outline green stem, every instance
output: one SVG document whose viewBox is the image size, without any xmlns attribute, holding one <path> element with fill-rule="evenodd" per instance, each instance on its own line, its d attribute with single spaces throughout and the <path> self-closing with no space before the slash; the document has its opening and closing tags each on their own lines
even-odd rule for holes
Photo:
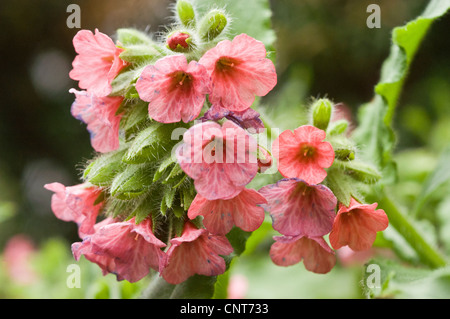
<svg viewBox="0 0 450 319">
<path fill-rule="evenodd" d="M 379 206 L 384 209 L 389 219 L 389 223 L 397 230 L 416 252 L 422 262 L 432 268 L 438 268 L 446 265 L 446 261 L 442 255 L 426 241 L 409 220 L 404 215 L 390 198 L 383 192 L 378 199 Z"/>
</svg>

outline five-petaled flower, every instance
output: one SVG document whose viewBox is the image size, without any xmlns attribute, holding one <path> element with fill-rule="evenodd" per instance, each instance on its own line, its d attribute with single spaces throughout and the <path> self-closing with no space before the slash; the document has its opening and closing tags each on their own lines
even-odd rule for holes
<svg viewBox="0 0 450 319">
<path fill-rule="evenodd" d="M 69 74 L 71 79 L 79 81 L 79 87 L 86 90 L 95 95 L 101 97 L 107 96 L 112 92 L 112 88 L 111 84 L 114 79 L 127 64 L 125 61 L 121 60 L 119 56 L 124 50 L 116 46 L 110 37 L 96 29 L 94 34 L 89 30 L 80 30 L 73 39 L 73 43 L 75 50 L 78 54 L 72 63 L 73 67 Z"/>
<path fill-rule="evenodd" d="M 335 208 L 338 201 L 330 189 L 323 185 L 311 185 L 300 179 L 293 178 L 280 180 L 276 183 L 265 186 L 258 191 L 263 195 L 269 203 L 262 205 L 271 215 L 273 222 L 273 228 L 282 234 L 290 236 L 303 235 L 310 237 L 315 237 L 322 236 L 330 232 L 335 218 Z"/>
<path fill-rule="evenodd" d="M 190 222 L 186 222 L 180 237 L 176 237 L 170 240 L 170 246 L 167 252 L 166 262 L 161 273 L 162 277 L 168 282 L 172 284 L 179 284 L 195 274 L 210 276 L 214 276 L 224 273 L 226 269 L 225 260 L 218 255 L 228 255 L 233 252 L 233 248 L 225 236 L 213 235 L 203 228 L 198 229 Z"/>
<path fill-rule="evenodd" d="M 200 113 L 206 98 L 206 94 L 210 93 L 211 88 L 209 75 L 204 67 L 196 61 L 192 61 L 188 64 L 185 55 L 174 55 L 165 57 L 158 60 L 154 65 L 150 65 L 145 68 L 142 73 L 136 84 L 136 88 L 141 99 L 149 102 L 148 111 L 151 118 L 159 122 L 165 123 L 184 122 L 190 122 L 197 118 Z"/>
<path fill-rule="evenodd" d="M 348 207 L 341 203 L 329 237 L 330 243 L 334 249 L 338 249 L 344 246 L 347 246 L 353 250 L 358 251 L 370 249 L 376 237 L 377 232 L 385 230 L 388 226 L 388 218 L 383 209 L 376 209 L 378 203 L 368 204 L 362 204 L 352 198 L 349 206 Z"/>
<path fill-rule="evenodd" d="M 273 142 L 272 154 L 278 161 L 278 170 L 285 178 L 300 178 L 310 184 L 317 184 L 323 181 L 327 175 L 327 173 L 324 168 L 328 168 L 332 165 L 335 156 L 333 148 L 329 142 L 324 141 L 326 135 L 325 131 L 319 129 L 313 126 L 307 125 L 303 125 L 293 131 L 287 130 L 281 133 L 279 137 Z"/>
<path fill-rule="evenodd" d="M 243 129 L 230 121 L 226 121 L 223 125 L 213 122 L 205 122 L 197 124 L 192 127 L 184 134 L 183 139 L 184 143 L 178 148 L 176 154 L 180 165 L 184 172 L 194 180 L 194 184 L 198 193 L 207 199 L 211 200 L 220 199 L 228 199 L 238 195 L 255 176 L 258 171 L 258 166 L 256 154 L 257 150 L 257 141 Z"/>
<path fill-rule="evenodd" d="M 221 41 L 213 48 L 209 50 L 200 58 L 199 63 L 205 66 L 212 79 L 212 91 L 208 98 L 212 104 L 220 103 L 226 109 L 239 112 L 244 111 L 252 105 L 256 96 L 264 96 L 274 88 L 277 82 L 277 76 L 274 65 L 266 56 L 266 50 L 263 43 L 245 34 L 240 34 L 231 41 L 227 40 Z"/>
<path fill-rule="evenodd" d="M 68 92 L 74 93 L 76 98 L 71 108 L 71 112 L 74 117 L 87 124 L 87 129 L 90 133 L 91 145 L 98 152 L 104 153 L 119 149 L 119 128 L 122 115 L 117 113 L 123 100 L 123 97 L 112 97 L 108 96 L 104 97 L 98 97 L 88 92 L 72 89 Z"/>
</svg>

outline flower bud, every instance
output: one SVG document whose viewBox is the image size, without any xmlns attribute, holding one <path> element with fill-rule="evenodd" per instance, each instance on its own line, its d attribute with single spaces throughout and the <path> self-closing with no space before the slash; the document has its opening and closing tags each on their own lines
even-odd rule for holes
<svg viewBox="0 0 450 319">
<path fill-rule="evenodd" d="M 180 31 L 176 31 L 172 33 L 167 37 L 167 39 L 166 44 L 169 49 L 175 52 L 187 52 L 191 50 L 192 48 L 192 38 L 190 34 L 186 32 Z"/>
<path fill-rule="evenodd" d="M 186 26 L 187 27 L 194 27 L 196 22 L 195 19 L 195 14 L 194 9 L 192 5 L 189 1 L 185 0 L 178 0 L 176 6 L 176 11 L 180 21 L 182 25 Z"/>
<path fill-rule="evenodd" d="M 312 113 L 313 125 L 318 128 L 324 130 L 326 130 L 328 126 L 331 117 L 332 109 L 332 103 L 327 99 L 318 99 L 312 106 Z"/>
<path fill-rule="evenodd" d="M 225 28 L 227 24 L 227 19 L 225 15 L 222 11 L 216 9 L 212 10 L 205 15 L 200 22 L 199 31 L 200 37 L 206 41 L 210 41 L 214 39 L 222 33 Z"/>
</svg>

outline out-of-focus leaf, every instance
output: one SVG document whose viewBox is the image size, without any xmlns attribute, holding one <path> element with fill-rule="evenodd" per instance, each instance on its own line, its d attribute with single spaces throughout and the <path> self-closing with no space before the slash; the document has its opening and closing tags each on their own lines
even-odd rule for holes
<svg viewBox="0 0 450 319">
<path fill-rule="evenodd" d="M 353 136 L 364 151 L 363 155 L 365 159 L 374 162 L 383 173 L 384 184 L 394 181 L 396 177 L 396 170 L 392 155 L 392 151 L 395 145 L 395 137 L 391 126 L 393 115 L 413 58 L 431 25 L 434 21 L 446 13 L 450 7 L 450 0 L 431 0 L 423 14 L 404 26 L 395 28 L 392 34 L 392 44 L 389 56 L 382 66 L 381 78 L 375 89 L 375 96 L 373 100 L 362 107 L 359 113 L 359 125 Z"/>
<path fill-rule="evenodd" d="M 367 265 L 376 265 L 372 271 L 366 271 L 364 277 L 363 284 L 365 295 L 369 298 L 387 298 L 410 299 L 446 299 L 450 298 L 450 268 L 446 267 L 435 270 L 431 270 L 418 268 L 408 267 L 401 265 L 391 260 L 377 259 L 367 263 Z M 374 278 L 379 275 L 379 283 Z M 379 270 L 379 274 L 375 273 Z"/>
<path fill-rule="evenodd" d="M 421 192 L 415 203 L 414 210 L 415 215 L 417 215 L 430 196 L 441 186 L 450 180 L 450 148 L 448 148 L 441 156 L 439 161 L 435 169 L 427 179 L 424 184 Z"/>
</svg>

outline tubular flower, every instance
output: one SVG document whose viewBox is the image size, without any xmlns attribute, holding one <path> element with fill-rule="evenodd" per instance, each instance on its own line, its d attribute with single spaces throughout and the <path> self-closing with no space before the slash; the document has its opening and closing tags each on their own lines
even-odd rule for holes
<svg viewBox="0 0 450 319">
<path fill-rule="evenodd" d="M 294 132 L 287 130 L 281 133 L 279 137 L 273 142 L 273 155 L 278 161 L 278 167 L 279 171 L 284 177 L 291 178 L 300 178 L 310 184 L 317 184 L 323 181 L 328 173 L 323 169 L 330 167 L 334 160 L 334 151 L 330 143 L 322 141 L 326 138 L 326 132 L 313 126 L 305 125 L 294 130 Z"/>
<path fill-rule="evenodd" d="M 91 144 L 94 149 L 98 152 L 104 153 L 119 149 L 119 129 L 120 121 L 122 116 L 116 114 L 123 100 L 123 97 L 98 97 L 85 91 L 78 91 L 72 88 L 69 92 L 74 93 L 76 98 L 71 108 L 71 114 L 79 120 L 85 123 L 90 134 Z"/>
<path fill-rule="evenodd" d="M 222 127 L 217 123 L 213 122 L 204 122 L 193 126 L 183 136 L 184 143 L 177 150 L 177 158 L 180 165 L 184 172 L 194 180 L 194 184 L 197 191 L 200 195 L 209 200 L 222 199 L 228 199 L 238 195 L 253 178 L 257 173 L 258 169 L 258 165 L 256 156 L 257 146 L 256 140 L 240 127 L 230 121 L 226 121 Z"/>
<path fill-rule="evenodd" d="M 306 269 L 312 272 L 321 274 L 328 273 L 334 266 L 336 262 L 336 258 L 333 250 L 328 245 L 322 237 L 313 237 L 309 238 L 302 235 L 296 236 L 276 236 L 273 238 L 277 241 L 271 246 L 270 253 L 270 257 L 275 264 L 281 266 L 290 266 L 298 263 L 303 260 L 304 265 Z"/>
<path fill-rule="evenodd" d="M 91 235 L 84 238 L 82 242 L 77 242 L 72 245 L 72 252 L 77 261 L 82 254 L 90 261 L 98 264 L 102 270 L 104 275 L 108 273 L 112 273 L 116 274 L 118 280 L 126 280 L 130 282 L 137 282 L 148 274 L 150 268 L 160 271 L 164 263 L 165 256 L 161 248 L 167 246 L 157 238 L 152 232 L 151 220 L 147 219 L 136 225 L 134 217 L 128 221 L 120 222 L 110 219 L 106 219 L 102 222 L 96 225 L 96 231 Z"/>
<path fill-rule="evenodd" d="M 265 198 L 256 191 L 252 189 L 245 189 L 235 197 L 225 200 L 219 199 L 210 201 L 198 194 L 191 204 L 188 213 L 188 218 L 193 219 L 200 215 L 204 216 L 203 224 L 210 233 L 221 235 L 226 235 L 232 228 L 235 225 L 245 231 L 253 231 L 260 227 L 264 219 L 264 209 L 258 205 L 266 203 Z"/>
<path fill-rule="evenodd" d="M 75 222 L 78 226 L 78 232 L 81 239 L 94 232 L 94 226 L 100 210 L 104 205 L 101 203 L 96 204 L 97 199 L 101 193 L 101 189 L 95 186 L 90 186 L 86 184 L 81 184 L 67 187 L 57 182 L 44 185 L 45 188 L 56 193 L 52 195 L 51 204 L 51 208 L 56 217 L 61 220 L 69 222 Z"/>
<path fill-rule="evenodd" d="M 170 240 L 171 245 L 166 253 L 167 257 L 165 266 L 161 274 L 166 281 L 172 284 L 179 284 L 195 274 L 210 276 L 218 275 L 224 273 L 226 269 L 226 265 L 224 259 L 218 255 L 228 255 L 234 251 L 226 236 L 211 235 L 206 229 L 197 229 L 191 222 L 186 222 L 182 233 L 181 237 L 176 237 Z"/>
<path fill-rule="evenodd" d="M 358 251 L 370 249 L 376 237 L 376 232 L 386 230 L 388 223 L 388 218 L 383 209 L 376 209 L 378 203 L 370 204 L 361 204 L 352 198 L 349 207 L 342 204 L 339 205 L 339 209 L 329 237 L 330 243 L 335 250 L 347 245 L 354 251 Z"/>
<path fill-rule="evenodd" d="M 182 120 L 186 123 L 191 121 L 198 117 L 206 98 L 206 94 L 210 93 L 210 79 L 204 67 L 195 61 L 191 61 L 188 65 L 185 55 L 174 55 L 165 57 L 157 61 L 154 65 L 150 65 L 145 68 L 142 73 L 136 84 L 136 88 L 141 99 L 150 103 L 148 109 L 150 118 L 162 123 L 168 123 L 179 122 Z"/>
<path fill-rule="evenodd" d="M 305 236 L 312 237 L 322 236 L 330 232 L 332 227 L 335 216 L 335 208 L 338 201 L 330 189 L 323 185 L 310 185 L 304 181 L 296 178 L 279 180 L 277 183 L 265 186 L 259 190 L 259 193 L 265 197 L 268 203 L 267 205 L 262 205 L 271 215 L 273 222 L 273 228 L 284 235 L 293 236 L 301 234 Z"/>
<path fill-rule="evenodd" d="M 225 40 L 218 43 L 217 46 L 207 51 L 198 62 L 205 66 L 212 79 L 213 85 L 209 99 L 212 104 L 221 103 L 223 107 L 231 111 L 241 112 L 250 107 L 254 101 L 256 96 L 264 96 L 273 89 L 277 82 L 277 75 L 272 61 L 266 58 L 266 50 L 263 43 L 245 34 L 240 34 L 231 41 Z"/>
<path fill-rule="evenodd" d="M 89 30 L 80 30 L 73 39 L 73 43 L 75 50 L 78 54 L 72 63 L 73 67 L 69 74 L 71 79 L 79 81 L 79 87 L 86 90 L 95 95 L 101 97 L 109 95 L 112 90 L 111 82 L 127 64 L 118 57 L 124 50 L 115 46 L 111 38 L 95 29 L 95 35 Z"/>
</svg>

